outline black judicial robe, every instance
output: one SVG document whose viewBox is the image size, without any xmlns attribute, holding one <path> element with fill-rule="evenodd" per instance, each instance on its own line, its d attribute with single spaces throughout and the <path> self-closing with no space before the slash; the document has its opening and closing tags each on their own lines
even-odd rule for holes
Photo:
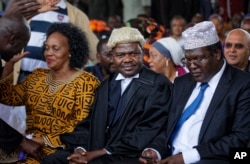
<svg viewBox="0 0 250 164">
<path fill-rule="evenodd" d="M 171 83 L 165 76 L 156 73 L 148 69 L 143 67 L 139 74 L 139 78 L 133 79 L 126 91 L 126 97 L 124 101 L 123 111 L 119 118 L 115 119 L 114 126 L 110 130 L 111 135 L 107 138 L 107 133 L 108 123 L 107 125 L 108 111 L 109 83 L 112 76 L 101 84 L 96 97 L 92 113 L 90 126 L 89 147 L 89 151 L 104 148 L 114 155 L 122 155 L 130 157 L 137 157 L 143 150 L 154 138 L 160 131 L 165 124 L 166 124 L 168 107 L 171 93 Z M 117 74 L 113 75 L 117 77 Z"/>
<path fill-rule="evenodd" d="M 164 76 L 154 72 L 144 67 L 143 67 L 139 74 L 139 78 L 133 80 L 128 87 L 126 91 L 126 97 L 124 101 L 123 111 L 119 118 L 114 121 L 112 128 L 108 129 L 109 103 L 109 88 L 111 79 L 116 77 L 118 73 L 112 74 L 109 78 L 102 82 L 96 93 L 95 100 L 91 109 L 91 113 L 89 118 L 82 121 L 75 129 L 73 133 L 61 136 L 62 141 L 67 144 L 68 147 L 73 148 L 80 146 L 85 147 L 88 151 L 95 150 L 104 148 L 117 157 L 118 156 L 122 158 L 137 158 L 146 147 L 162 129 L 166 123 L 167 119 L 167 113 L 169 105 L 172 83 Z M 89 132 L 89 137 L 88 143 L 86 136 Z M 106 135 L 108 130 L 110 130 L 110 135 Z M 91 126 L 89 130 L 87 130 L 87 126 Z"/>
</svg>

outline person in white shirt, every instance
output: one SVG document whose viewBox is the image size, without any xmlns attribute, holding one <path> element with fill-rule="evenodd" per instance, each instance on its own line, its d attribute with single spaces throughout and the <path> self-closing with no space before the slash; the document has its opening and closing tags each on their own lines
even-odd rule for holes
<svg viewBox="0 0 250 164">
<path fill-rule="evenodd" d="M 214 163 L 216 164 L 229 163 L 230 155 L 230 148 L 246 148 L 250 138 L 250 114 L 249 110 L 250 102 L 250 78 L 249 74 L 233 67 L 226 63 L 222 53 L 221 44 L 212 21 L 204 21 L 184 31 L 183 36 L 187 39 L 184 45 L 185 51 L 185 59 L 183 60 L 190 72 L 184 76 L 176 78 L 173 89 L 172 102 L 168 115 L 168 119 L 165 130 L 141 153 L 149 158 L 139 158 L 141 163 L 147 163 L 159 161 L 164 164 L 169 163 L 187 164 L 188 163 L 210 164 Z"/>
</svg>

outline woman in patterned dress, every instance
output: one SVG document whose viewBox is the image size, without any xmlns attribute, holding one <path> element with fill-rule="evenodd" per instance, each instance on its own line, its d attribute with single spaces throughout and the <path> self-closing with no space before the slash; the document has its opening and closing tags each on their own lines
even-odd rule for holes
<svg viewBox="0 0 250 164">
<path fill-rule="evenodd" d="M 43 150 L 47 155 L 53 152 L 58 148 L 63 148 L 65 147 L 64 143 L 60 140 L 60 135 L 66 133 L 72 132 L 76 124 L 87 117 L 89 113 L 89 109 L 94 99 L 94 95 L 95 91 L 99 85 L 98 79 L 89 73 L 82 70 L 84 64 L 86 64 L 88 59 L 88 44 L 86 40 L 85 34 L 72 24 L 68 23 L 55 23 L 48 29 L 47 36 L 44 46 L 44 55 L 49 69 L 37 69 L 21 83 L 17 85 L 12 85 L 13 77 L 13 69 L 14 63 L 21 59 L 27 52 L 16 55 L 6 63 L 0 82 L 0 90 L 2 91 L 2 95 L 0 98 L 0 102 L 9 105 L 19 106 L 20 105 L 25 105 L 27 114 L 26 123 L 26 135 L 32 136 L 32 140 L 39 143 L 44 146 Z M 38 161 L 28 155 L 24 163 L 38 163 Z"/>
</svg>

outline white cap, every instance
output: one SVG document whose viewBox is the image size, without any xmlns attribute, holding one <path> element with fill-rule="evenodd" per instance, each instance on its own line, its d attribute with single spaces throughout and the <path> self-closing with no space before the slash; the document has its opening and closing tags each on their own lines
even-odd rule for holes
<svg viewBox="0 0 250 164">
<path fill-rule="evenodd" d="M 210 21 L 204 21 L 200 23 L 198 23 L 192 27 L 189 28 L 185 30 L 182 34 L 182 35 L 185 39 L 184 48 L 185 50 L 198 48 L 208 46 L 216 43 L 219 42 L 219 38 L 216 31 L 214 24 Z"/>
<path fill-rule="evenodd" d="M 156 48 L 161 54 L 167 57 L 171 58 L 175 65 L 180 66 L 182 66 L 181 59 L 185 58 L 184 57 L 184 53 L 181 47 L 176 40 L 171 37 L 164 37 L 166 38 L 162 38 L 153 43 L 152 46 Z M 165 50 L 157 45 L 157 43 L 161 44 L 165 49 Z"/>
<path fill-rule="evenodd" d="M 142 47 L 145 43 L 145 40 L 143 36 L 138 29 L 129 27 L 121 27 L 123 28 L 113 29 L 113 30 L 107 44 L 108 47 L 112 48 L 116 46 L 116 44 L 120 43 L 124 43 L 139 42 Z"/>
</svg>

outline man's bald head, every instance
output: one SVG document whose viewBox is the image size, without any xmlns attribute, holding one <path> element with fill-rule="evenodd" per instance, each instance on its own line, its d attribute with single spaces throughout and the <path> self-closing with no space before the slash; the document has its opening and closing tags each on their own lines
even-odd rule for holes
<svg viewBox="0 0 250 164">
<path fill-rule="evenodd" d="M 12 14 L 10 15 L 5 15 L 4 17 L 0 18 L 0 52 L 2 56 L 3 59 L 8 61 L 11 58 L 16 54 L 20 52 L 21 52 L 22 48 L 26 45 L 30 38 L 30 29 L 29 25 L 24 17 L 18 14 Z"/>
</svg>

